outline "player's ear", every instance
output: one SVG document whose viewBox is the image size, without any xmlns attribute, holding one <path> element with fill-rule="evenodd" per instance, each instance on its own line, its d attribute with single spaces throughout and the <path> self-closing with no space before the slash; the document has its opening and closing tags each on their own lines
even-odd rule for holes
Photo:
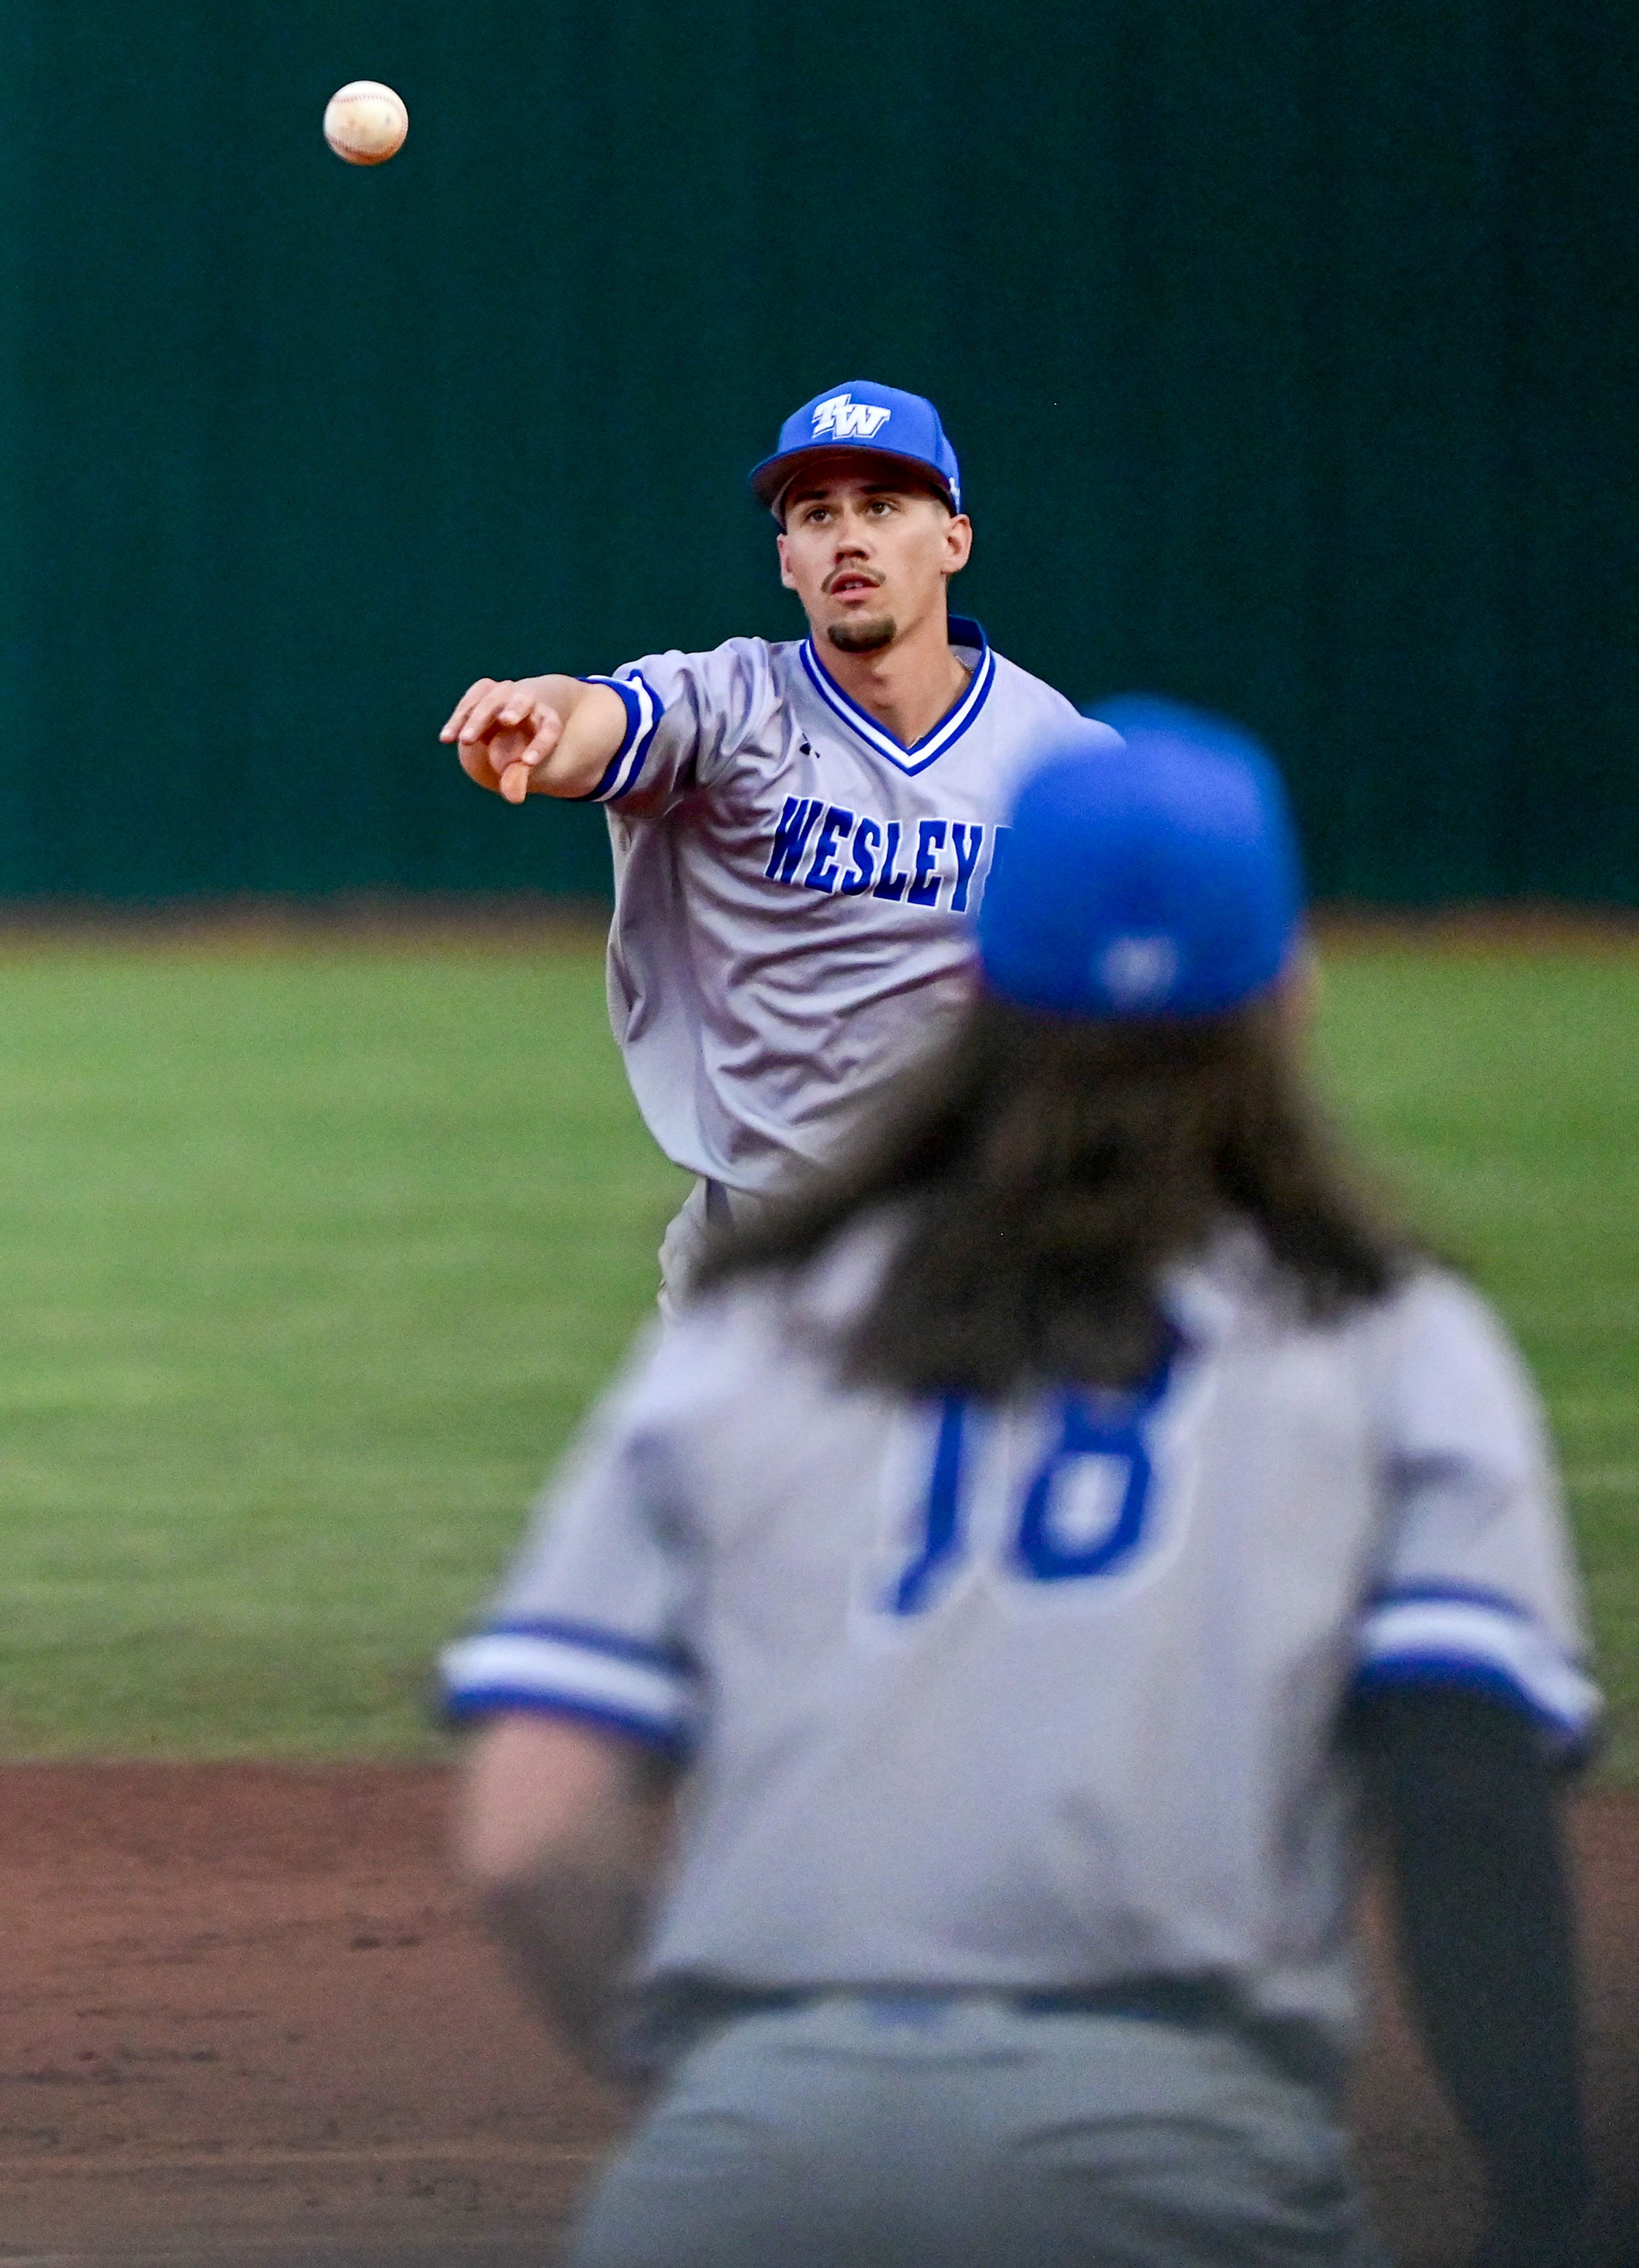
<svg viewBox="0 0 1639 2268">
<path fill-rule="evenodd" d="M 780 579 L 783 585 L 794 591 L 798 586 L 790 567 L 785 534 L 782 531 L 777 537 L 777 547 L 780 565 Z"/>
<path fill-rule="evenodd" d="M 968 563 L 972 547 L 973 533 L 971 520 L 966 514 L 955 514 L 949 519 L 945 531 L 945 572 L 951 574 L 958 572 Z"/>
</svg>

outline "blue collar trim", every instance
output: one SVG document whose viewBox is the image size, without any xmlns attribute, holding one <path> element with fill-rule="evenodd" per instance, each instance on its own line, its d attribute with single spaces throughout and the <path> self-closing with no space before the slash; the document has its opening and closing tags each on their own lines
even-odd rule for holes
<svg viewBox="0 0 1639 2268">
<path fill-rule="evenodd" d="M 951 617 L 947 629 L 950 645 L 976 649 L 978 656 L 968 684 L 954 705 L 923 738 L 908 749 L 853 700 L 832 679 L 817 655 L 811 637 L 803 641 L 801 651 L 804 668 L 817 694 L 871 750 L 908 775 L 917 774 L 935 762 L 977 719 L 995 678 L 994 659 L 981 626 L 966 617 Z"/>
</svg>

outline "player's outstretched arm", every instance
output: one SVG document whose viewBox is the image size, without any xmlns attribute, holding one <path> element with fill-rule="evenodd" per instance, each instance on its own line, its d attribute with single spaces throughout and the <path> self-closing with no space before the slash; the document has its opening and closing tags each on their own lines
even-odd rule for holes
<svg viewBox="0 0 1639 2268">
<path fill-rule="evenodd" d="M 442 741 L 455 744 L 462 767 L 475 782 L 517 804 L 531 792 L 571 799 L 591 795 L 621 747 L 626 731 L 626 710 L 619 696 L 609 688 L 555 673 L 516 681 L 479 680 L 464 694 L 440 733 Z"/>
<path fill-rule="evenodd" d="M 670 1824 L 670 1805 L 657 1790 L 646 1751 L 628 1738 L 574 1719 L 517 1712 L 498 1717 L 473 1737 L 458 1786 L 454 1835 L 455 1857 L 528 1999 L 587 2063 L 598 2068 L 609 2050 L 606 2022 L 619 1972 L 636 1946 L 656 1860 Z"/>
</svg>

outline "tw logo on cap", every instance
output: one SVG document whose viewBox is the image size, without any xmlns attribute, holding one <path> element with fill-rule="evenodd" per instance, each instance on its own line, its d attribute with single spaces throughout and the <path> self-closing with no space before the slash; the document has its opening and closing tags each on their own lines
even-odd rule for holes
<svg viewBox="0 0 1639 2268">
<path fill-rule="evenodd" d="M 890 408 L 853 403 L 850 394 L 845 392 L 822 401 L 812 412 L 812 429 L 815 438 L 826 432 L 838 440 L 870 440 L 893 415 Z"/>
</svg>

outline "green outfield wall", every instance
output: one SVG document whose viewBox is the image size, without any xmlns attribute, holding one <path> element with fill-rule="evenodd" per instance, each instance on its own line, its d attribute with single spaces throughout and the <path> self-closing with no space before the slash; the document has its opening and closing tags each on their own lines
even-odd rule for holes
<svg viewBox="0 0 1639 2268">
<path fill-rule="evenodd" d="M 1531 895 L 1639 901 L 1638 13 L 1611 0 L 1041 0 L 810 6 L 765 0 L 9 0 L 0 34 L 0 895 L 155 899 L 222 892 L 599 887 L 607 862 L 595 813 L 499 807 L 463 784 L 434 735 L 453 696 L 476 674 L 604 666 L 647 649 L 794 626 L 743 475 L 786 411 L 820 387 L 867 374 L 934 394 L 962 453 L 978 544 L 963 594 L 1003 651 L 1082 699 L 1137 685 L 1224 706 L 1266 733 L 1295 781 L 1318 888 L 1388 902 Z M 379 172 L 344 168 L 319 138 L 326 96 L 359 75 L 396 84 L 413 122 L 406 151 Z"/>
</svg>

